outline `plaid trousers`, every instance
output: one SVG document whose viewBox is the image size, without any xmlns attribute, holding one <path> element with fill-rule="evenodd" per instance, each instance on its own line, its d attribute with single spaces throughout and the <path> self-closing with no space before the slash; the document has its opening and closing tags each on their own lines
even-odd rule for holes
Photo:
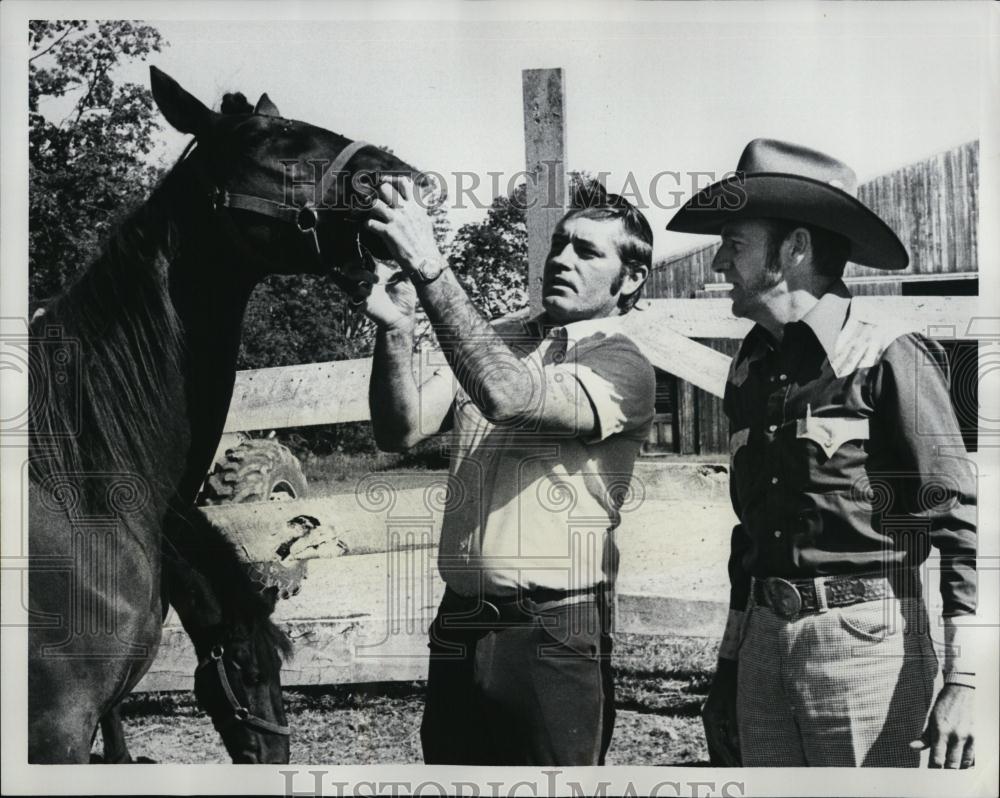
<svg viewBox="0 0 1000 798">
<path fill-rule="evenodd" d="M 806 615 L 789 622 L 768 608 L 751 604 L 748 611 L 739 652 L 737 708 L 741 752 L 744 766 L 851 766 L 918 767 L 921 753 L 912 751 L 907 744 L 921 735 L 932 699 L 938 664 L 929 633 L 928 614 L 922 599 L 892 597 Z"/>
</svg>

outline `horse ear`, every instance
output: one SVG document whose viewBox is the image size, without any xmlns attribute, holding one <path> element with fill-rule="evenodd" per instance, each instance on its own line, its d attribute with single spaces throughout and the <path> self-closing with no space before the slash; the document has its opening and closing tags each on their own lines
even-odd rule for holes
<svg viewBox="0 0 1000 798">
<path fill-rule="evenodd" d="M 270 99 L 266 93 L 263 93 L 260 97 L 256 105 L 252 111 L 256 114 L 279 117 L 280 113 L 277 107 Z"/>
<path fill-rule="evenodd" d="M 168 122 L 178 131 L 199 136 L 208 130 L 214 114 L 208 107 L 184 89 L 172 78 L 154 66 L 150 66 L 151 87 L 154 100 Z"/>
</svg>

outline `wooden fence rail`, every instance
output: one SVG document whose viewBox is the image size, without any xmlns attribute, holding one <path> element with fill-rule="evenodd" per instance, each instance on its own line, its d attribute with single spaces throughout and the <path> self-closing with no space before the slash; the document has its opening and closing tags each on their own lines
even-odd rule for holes
<svg viewBox="0 0 1000 798">
<path fill-rule="evenodd" d="M 371 366 L 370 358 L 238 372 L 226 431 L 260 430 L 368 420 L 367 392 Z M 633 336 L 654 366 L 716 396 L 722 395 L 730 357 L 691 339 L 696 338 L 742 338 L 750 328 L 750 322 L 732 317 L 730 300 L 722 299 L 672 299 L 646 300 L 626 318 L 626 329 Z M 880 296 L 855 298 L 855 311 L 859 318 L 890 322 L 900 330 L 913 330 L 948 339 L 972 337 L 981 315 L 979 297 L 920 297 Z"/>
</svg>

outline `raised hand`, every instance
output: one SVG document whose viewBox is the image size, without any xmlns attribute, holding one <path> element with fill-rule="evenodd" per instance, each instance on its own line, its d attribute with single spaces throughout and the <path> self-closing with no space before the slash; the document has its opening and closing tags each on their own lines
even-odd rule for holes
<svg viewBox="0 0 1000 798">
<path fill-rule="evenodd" d="M 401 270 L 383 262 L 377 262 L 375 270 L 379 280 L 373 285 L 372 290 L 364 305 L 364 313 L 382 328 L 404 328 L 414 323 L 417 298 L 416 291 L 412 283 Z"/>
</svg>

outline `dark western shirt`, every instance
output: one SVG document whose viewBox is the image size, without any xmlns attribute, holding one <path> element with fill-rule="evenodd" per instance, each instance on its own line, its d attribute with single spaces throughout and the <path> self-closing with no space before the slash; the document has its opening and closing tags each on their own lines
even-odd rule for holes
<svg viewBox="0 0 1000 798">
<path fill-rule="evenodd" d="M 851 297 L 842 283 L 835 286 L 801 321 L 786 325 L 780 345 L 759 324 L 748 334 L 731 367 L 723 405 L 731 423 L 731 495 L 739 523 L 733 531 L 729 566 L 732 610 L 746 609 L 752 577 L 797 579 L 842 574 L 903 572 L 926 561 L 932 544 L 941 554 L 940 587 L 945 617 L 972 613 L 976 605 L 976 489 L 948 391 L 944 353 L 938 344 L 914 333 L 894 334 L 887 324 L 870 324 L 851 317 Z"/>
</svg>

